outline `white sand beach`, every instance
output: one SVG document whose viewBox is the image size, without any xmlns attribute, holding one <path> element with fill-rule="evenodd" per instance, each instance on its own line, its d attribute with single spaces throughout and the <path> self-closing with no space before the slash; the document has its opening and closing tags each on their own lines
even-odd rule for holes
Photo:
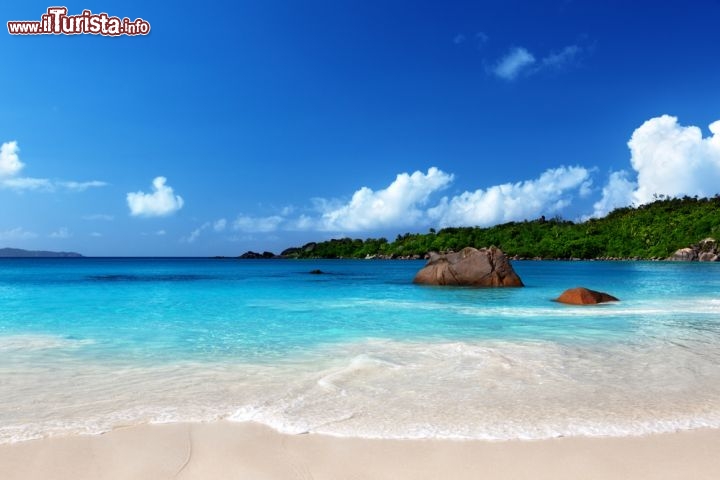
<svg viewBox="0 0 720 480">
<path fill-rule="evenodd" d="M 574 479 L 672 479 L 715 480 L 720 472 L 720 430 L 700 430 L 636 437 L 608 438 L 561 438 L 552 440 L 499 442 L 428 440 L 378 440 L 332 437 L 314 434 L 285 436 L 259 424 L 215 422 L 211 423 L 148 425 L 119 429 L 103 435 L 85 435 L 49 438 L 0 446 L 0 478 L 7 480 L 55 479 L 59 480 L 164 479 L 471 479 Z"/>
</svg>

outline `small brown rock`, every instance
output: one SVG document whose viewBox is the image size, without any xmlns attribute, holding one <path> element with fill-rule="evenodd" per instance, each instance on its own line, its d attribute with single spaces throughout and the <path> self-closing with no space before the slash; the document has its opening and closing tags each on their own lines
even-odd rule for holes
<svg viewBox="0 0 720 480">
<path fill-rule="evenodd" d="M 555 301 L 562 303 L 574 305 L 586 305 L 595 304 L 613 301 L 619 301 L 619 299 L 606 293 L 596 291 L 581 287 L 565 290 Z"/>
</svg>

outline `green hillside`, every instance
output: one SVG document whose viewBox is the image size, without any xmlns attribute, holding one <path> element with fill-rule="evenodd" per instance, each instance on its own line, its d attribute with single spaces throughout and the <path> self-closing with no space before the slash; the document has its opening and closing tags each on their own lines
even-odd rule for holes
<svg viewBox="0 0 720 480">
<path fill-rule="evenodd" d="M 720 237 L 720 194 L 712 198 L 662 198 L 652 203 L 635 208 L 628 207 L 615 210 L 603 218 L 576 223 L 558 218 L 506 223 L 488 228 L 470 227 L 444 229 L 423 234 L 405 233 L 391 242 L 384 238 L 367 240 L 345 238 L 310 244 L 282 252 L 285 256 L 299 258 L 363 258 L 369 255 L 396 256 L 423 255 L 430 251 L 458 250 L 466 246 L 482 247 L 496 245 L 509 255 L 530 258 L 564 259 L 575 258 L 586 259 L 610 257 L 615 258 L 665 258 L 679 248 L 686 247 L 706 237 Z"/>
</svg>

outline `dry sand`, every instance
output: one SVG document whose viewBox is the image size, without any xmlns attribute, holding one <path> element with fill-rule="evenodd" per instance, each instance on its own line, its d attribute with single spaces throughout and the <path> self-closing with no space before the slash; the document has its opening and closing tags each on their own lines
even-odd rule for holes
<svg viewBox="0 0 720 480">
<path fill-rule="evenodd" d="M 118 479 L 283 479 L 514 479 L 566 479 L 581 480 L 604 479 L 720 479 L 720 430 L 706 430 L 627 438 L 565 438 L 552 440 L 496 442 L 428 440 L 374 440 L 331 437 L 313 434 L 292 436 L 281 434 L 261 425 L 218 422 L 205 424 L 148 425 L 116 430 L 106 435 L 61 437 L 0 446 L 0 480 L 56 479 L 91 480 Z"/>
</svg>

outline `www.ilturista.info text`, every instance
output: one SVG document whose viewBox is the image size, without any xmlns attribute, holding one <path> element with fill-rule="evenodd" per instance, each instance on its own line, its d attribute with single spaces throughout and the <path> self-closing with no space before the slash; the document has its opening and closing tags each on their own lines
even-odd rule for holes
<svg viewBox="0 0 720 480">
<path fill-rule="evenodd" d="M 50 34 L 61 35 L 88 34 L 112 36 L 126 35 L 130 36 L 139 35 L 147 35 L 150 31 L 150 23 L 140 18 L 133 20 L 111 16 L 106 13 L 95 14 L 88 10 L 84 10 L 78 15 L 68 15 L 67 7 L 49 7 L 39 21 L 7 21 L 8 32 L 13 35 L 35 35 Z"/>
</svg>

